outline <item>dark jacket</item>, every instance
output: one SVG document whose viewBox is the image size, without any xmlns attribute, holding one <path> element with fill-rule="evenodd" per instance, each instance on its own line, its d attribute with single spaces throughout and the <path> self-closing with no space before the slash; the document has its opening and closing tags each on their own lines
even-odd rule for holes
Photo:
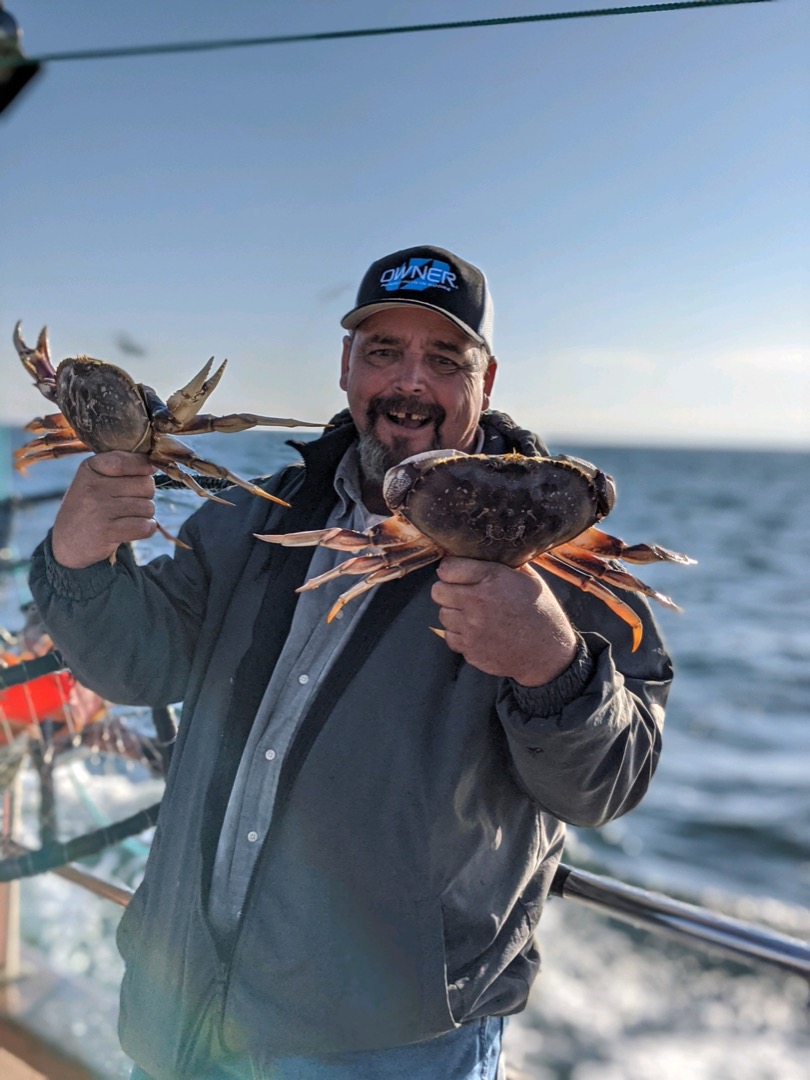
<svg viewBox="0 0 810 1080">
<path fill-rule="evenodd" d="M 355 433 L 349 424 L 302 448 L 305 464 L 290 467 L 266 484 L 294 504 L 288 511 L 240 491 L 229 494 L 237 508 L 208 504 L 190 518 L 181 534 L 192 549 L 138 568 L 125 548 L 116 562 L 70 572 L 54 562 L 47 543 L 35 553 L 31 587 L 47 626 L 81 681 L 118 702 L 157 705 L 184 700 L 183 718 L 145 876 L 121 922 L 118 940 L 127 967 L 122 988 L 120 1031 L 123 1049 L 156 1080 L 200 1077 L 210 1063 L 250 1057 L 260 1065 L 281 1054 L 317 1055 L 398 1045 L 429 1038 L 482 1015 L 521 1010 L 539 963 L 533 935 L 564 842 L 564 823 L 600 825 L 638 803 L 655 768 L 671 668 L 645 602 L 629 600 L 645 621 L 642 646 L 631 654 L 628 629 L 598 600 L 553 578 L 548 579 L 587 644 L 569 670 L 545 688 L 527 689 L 469 666 L 428 629 L 437 619 L 429 591 L 436 572 L 431 566 L 379 587 L 301 724 L 284 767 L 276 813 L 232 941 L 215 940 L 206 915 L 210 868 L 232 779 L 261 696 L 284 641 L 312 550 L 262 544 L 252 534 L 318 528 L 334 504 L 333 472 Z M 533 451 L 527 436 L 496 415 L 488 422 L 485 452 Z"/>
</svg>

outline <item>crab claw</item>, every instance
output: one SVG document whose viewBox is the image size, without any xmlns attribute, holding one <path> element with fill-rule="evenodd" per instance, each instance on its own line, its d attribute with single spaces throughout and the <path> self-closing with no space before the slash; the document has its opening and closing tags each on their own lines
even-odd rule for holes
<svg viewBox="0 0 810 1080">
<path fill-rule="evenodd" d="M 40 391 L 49 401 L 56 403 L 56 372 L 51 362 L 47 332 L 47 327 L 43 326 L 38 338 L 36 348 L 32 349 L 28 347 L 21 335 L 21 320 L 15 324 L 13 336 L 14 345 L 22 363 L 34 380 L 35 384 Z"/>
<path fill-rule="evenodd" d="M 179 389 L 168 398 L 167 405 L 169 411 L 174 419 L 180 426 L 184 426 L 195 417 L 218 384 L 226 367 L 227 359 L 223 362 L 211 378 L 207 378 L 214 361 L 213 355 L 199 372 L 183 387 Z"/>
</svg>

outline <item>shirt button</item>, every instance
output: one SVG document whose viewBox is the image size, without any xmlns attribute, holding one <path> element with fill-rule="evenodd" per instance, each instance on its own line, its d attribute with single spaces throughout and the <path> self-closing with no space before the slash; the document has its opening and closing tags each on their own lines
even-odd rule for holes
<svg viewBox="0 0 810 1080">
<path fill-rule="evenodd" d="M 270 761 L 274 760 L 276 757 L 276 751 L 273 749 L 267 749 L 264 755 L 267 760 Z"/>
<path fill-rule="evenodd" d="M 258 839 L 258 833 L 253 830 L 247 833 L 247 838 L 250 843 L 255 843 Z"/>
<path fill-rule="evenodd" d="M 334 618 L 338 619 L 339 620 L 343 618 L 343 613 L 342 609 L 335 614 Z"/>
<path fill-rule="evenodd" d="M 301 674 L 298 679 L 299 683 L 303 685 L 307 684 L 309 681 L 309 676 L 306 674 Z"/>
</svg>

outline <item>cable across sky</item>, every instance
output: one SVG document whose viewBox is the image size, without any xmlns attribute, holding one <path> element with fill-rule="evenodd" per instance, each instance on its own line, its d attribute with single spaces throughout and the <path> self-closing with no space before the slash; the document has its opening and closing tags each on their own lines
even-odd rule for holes
<svg viewBox="0 0 810 1080">
<path fill-rule="evenodd" d="M 68 51 L 43 54 L 28 58 L 0 57 L 0 67 L 27 62 L 42 63 L 171 54 L 310 42 L 461 29 L 505 26 L 585 18 L 654 13 L 755 3 L 771 3 L 775 0 L 673 0 L 671 2 L 569 11 L 553 12 L 522 16 L 500 17 L 387 27 L 365 28 L 242 38 L 227 38 L 204 41 L 174 42 Z"/>
</svg>

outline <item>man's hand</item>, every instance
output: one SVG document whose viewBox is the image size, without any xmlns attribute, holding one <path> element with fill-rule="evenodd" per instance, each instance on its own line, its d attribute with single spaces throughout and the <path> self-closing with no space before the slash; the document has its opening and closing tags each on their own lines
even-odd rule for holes
<svg viewBox="0 0 810 1080">
<path fill-rule="evenodd" d="M 445 639 L 450 648 L 462 654 L 470 664 L 489 674 L 509 677 L 526 686 L 543 685 L 560 675 L 574 659 L 577 649 L 576 635 L 567 617 L 549 588 L 531 567 L 525 566 L 517 570 L 495 563 L 447 556 L 438 566 L 439 581 L 432 588 L 432 599 L 440 606 L 439 619 L 445 630 Z"/>
<path fill-rule="evenodd" d="M 150 537 L 156 531 L 153 474 L 157 471 L 144 455 L 117 451 L 93 455 L 82 463 L 65 495 L 55 520 L 52 536 L 52 549 L 56 561 L 68 568 L 81 569 L 112 556 L 120 544 Z"/>
</svg>

